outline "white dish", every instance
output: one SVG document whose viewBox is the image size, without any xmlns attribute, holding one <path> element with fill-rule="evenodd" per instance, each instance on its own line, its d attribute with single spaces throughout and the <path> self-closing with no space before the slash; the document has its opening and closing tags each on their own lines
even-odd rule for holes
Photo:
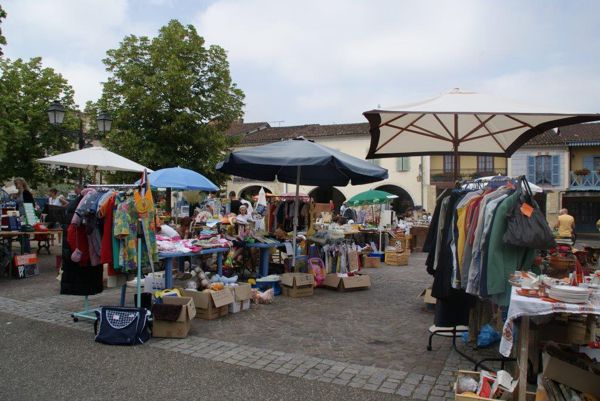
<svg viewBox="0 0 600 401">
<path fill-rule="evenodd" d="M 569 303 L 573 303 L 578 304 L 587 303 L 589 298 L 589 293 L 587 293 L 575 296 L 573 295 L 568 295 L 558 292 L 554 291 L 553 289 L 549 289 L 548 292 L 549 297 L 563 302 Z"/>
<path fill-rule="evenodd" d="M 554 286 L 553 285 L 552 290 L 558 291 L 562 293 L 569 294 L 581 294 L 588 293 L 588 291 L 586 288 L 571 286 Z"/>
</svg>

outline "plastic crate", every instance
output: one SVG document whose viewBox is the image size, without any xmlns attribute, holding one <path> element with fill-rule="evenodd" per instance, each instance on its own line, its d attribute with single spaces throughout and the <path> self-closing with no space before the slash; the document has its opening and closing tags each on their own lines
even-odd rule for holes
<svg viewBox="0 0 600 401">
<path fill-rule="evenodd" d="M 275 289 L 274 290 L 274 295 L 277 296 L 281 295 L 282 290 L 279 281 L 256 281 L 256 286 L 252 286 L 262 291 L 265 291 L 271 288 Z"/>
</svg>

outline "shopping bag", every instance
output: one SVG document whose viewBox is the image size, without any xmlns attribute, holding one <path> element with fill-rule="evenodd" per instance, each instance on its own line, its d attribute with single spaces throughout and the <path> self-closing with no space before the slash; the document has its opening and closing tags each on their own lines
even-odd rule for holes
<svg viewBox="0 0 600 401">
<path fill-rule="evenodd" d="M 99 311 L 95 312 L 97 318 L 94 327 L 94 331 L 96 335 L 95 341 L 106 344 L 113 345 L 133 345 L 145 343 L 150 337 L 150 324 L 149 319 L 151 314 L 146 308 L 124 307 L 102 306 Z"/>
<path fill-rule="evenodd" d="M 551 230 L 543 214 L 535 201 L 527 180 L 523 177 L 520 177 L 517 190 L 520 194 L 519 199 L 508 213 L 507 218 L 507 227 L 502 239 L 505 244 L 533 249 L 546 250 L 557 245 Z"/>
</svg>

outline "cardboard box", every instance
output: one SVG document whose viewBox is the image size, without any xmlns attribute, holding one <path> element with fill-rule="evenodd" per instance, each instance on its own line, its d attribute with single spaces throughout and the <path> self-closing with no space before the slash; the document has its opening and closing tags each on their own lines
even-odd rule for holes
<svg viewBox="0 0 600 401">
<path fill-rule="evenodd" d="M 183 290 L 183 295 L 187 297 L 191 297 L 194 301 L 196 309 L 196 317 L 201 319 L 212 320 L 226 315 L 230 312 L 228 306 L 235 301 L 231 290 L 226 289 L 214 292 L 202 292 L 187 290 Z"/>
<path fill-rule="evenodd" d="M 570 387 L 581 392 L 585 392 L 593 395 L 596 397 L 600 397 L 600 387 L 598 384 L 600 381 L 600 376 L 571 364 L 544 353 L 543 356 L 543 366 L 544 364 L 543 374 L 545 377 Z"/>
<path fill-rule="evenodd" d="M 245 310 L 249 310 L 250 308 L 250 299 L 246 299 L 248 300 L 241 301 L 237 301 L 233 303 L 228 306 L 229 312 L 234 314 Z"/>
<path fill-rule="evenodd" d="M 281 276 L 282 295 L 295 298 L 311 296 L 314 294 L 314 277 L 312 274 L 300 273 L 286 273 Z"/>
<path fill-rule="evenodd" d="M 13 277 L 20 278 L 18 279 L 31 277 L 39 274 L 38 259 L 36 254 L 24 254 L 14 256 L 13 271 Z"/>
<path fill-rule="evenodd" d="M 495 401 L 499 400 L 490 398 L 482 397 L 476 395 L 460 394 L 456 393 L 456 383 L 454 387 L 455 391 L 455 401 Z M 480 372 L 461 370 L 458 371 L 458 376 L 469 376 L 475 379 L 479 384 L 480 376 Z M 526 401 L 535 401 L 535 393 L 527 392 L 526 395 Z M 506 397 L 510 394 L 506 393 L 502 399 L 506 399 Z"/>
<path fill-rule="evenodd" d="M 191 327 L 190 321 L 196 316 L 196 311 L 193 299 L 189 297 L 163 297 L 163 303 L 166 304 L 183 305 L 182 309 L 176 321 L 153 320 L 153 324 L 152 333 L 153 337 L 174 338 L 186 338 Z"/>
<path fill-rule="evenodd" d="M 379 268 L 381 265 L 381 258 L 378 256 L 373 256 L 365 255 L 364 258 L 364 267 L 369 268 Z"/>
<path fill-rule="evenodd" d="M 370 276 L 366 274 L 356 274 L 350 277 L 341 277 L 336 273 L 330 273 L 332 274 L 327 274 L 324 282 L 324 286 L 332 289 L 336 289 L 339 291 L 344 291 L 366 289 L 370 288 L 371 285 Z"/>
<path fill-rule="evenodd" d="M 308 287 L 299 288 L 295 288 L 284 286 L 282 286 L 282 295 L 294 298 L 298 298 L 312 296 L 314 293 L 314 289 L 312 286 Z"/>
<path fill-rule="evenodd" d="M 238 286 L 228 287 L 226 288 L 228 288 L 232 291 L 235 303 L 236 302 L 240 302 L 248 300 L 250 300 L 252 295 L 251 289 L 251 285 L 247 283 L 238 283 Z"/>
</svg>

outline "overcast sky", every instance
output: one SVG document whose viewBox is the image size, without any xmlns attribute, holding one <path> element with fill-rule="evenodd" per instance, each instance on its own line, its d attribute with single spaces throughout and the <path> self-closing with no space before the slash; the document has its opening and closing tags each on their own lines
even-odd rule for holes
<svg viewBox="0 0 600 401">
<path fill-rule="evenodd" d="M 362 112 L 376 107 L 408 103 L 437 95 L 455 87 L 494 94 L 524 102 L 581 111 L 600 112 L 600 1 L 522 1 L 446 1 L 258 0 L 5 0 L 2 5 L 9 15 L 1 25 L 8 42 L 4 53 L 9 58 L 42 56 L 45 64 L 62 73 L 74 87 L 78 104 L 98 99 L 106 74 L 101 60 L 108 49 L 117 47 L 124 36 L 131 34 L 152 36 L 171 19 L 194 25 L 208 43 L 222 45 L 228 52 L 233 79 L 246 94 L 245 121 L 267 121 L 283 125 L 364 122 Z"/>
</svg>

